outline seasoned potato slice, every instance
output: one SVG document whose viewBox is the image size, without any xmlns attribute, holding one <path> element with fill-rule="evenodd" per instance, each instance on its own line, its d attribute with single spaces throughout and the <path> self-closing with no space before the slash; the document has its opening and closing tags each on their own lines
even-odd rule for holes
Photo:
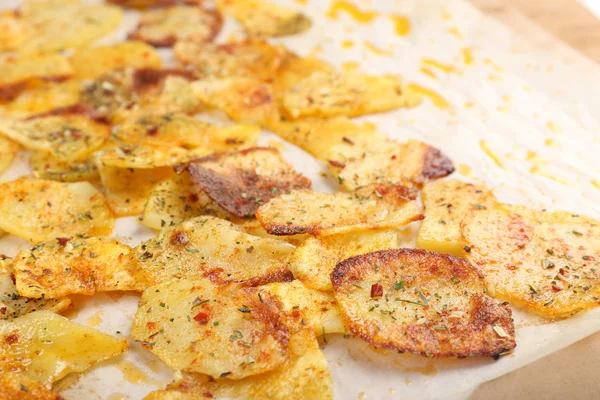
<svg viewBox="0 0 600 400">
<path fill-rule="evenodd" d="M 144 400 L 195 400 L 202 397 L 213 398 L 230 398 L 248 400 L 264 399 L 277 400 L 333 400 L 333 384 L 326 358 L 319 348 L 319 344 L 310 331 L 306 330 L 290 336 L 289 345 L 289 355 L 282 365 L 271 371 L 258 375 L 235 381 L 229 380 L 213 380 L 202 374 L 185 374 L 182 380 L 171 385 L 165 390 L 150 393 Z"/>
<path fill-rule="evenodd" d="M 432 358 L 480 356 L 497 356 L 514 348 L 516 344 L 511 310 L 507 303 L 499 304 L 486 295 L 483 281 L 477 269 L 461 258 L 417 249 L 399 249 L 380 251 L 350 258 L 338 264 L 331 275 L 334 293 L 346 325 L 350 331 L 374 346 L 418 354 Z"/>
<path fill-rule="evenodd" d="M 141 40 L 157 47 L 166 47 L 173 46 L 176 42 L 185 40 L 200 43 L 212 41 L 218 34 L 221 29 L 222 23 L 222 18 L 218 12 L 198 6 L 176 5 L 147 11 L 141 16 L 137 29 L 128 35 L 129 39 Z"/>
<path fill-rule="evenodd" d="M 154 48 L 143 42 L 131 41 L 128 41 L 109 46 L 101 46 L 89 47 L 77 49 L 70 59 L 70 62 L 73 67 L 75 76 L 82 79 L 93 79 L 104 75 L 114 70 L 129 67 L 139 69 L 150 68 L 155 69 L 160 68 L 161 64 L 160 56 Z"/>
<path fill-rule="evenodd" d="M 367 231 L 351 232 L 323 237 L 309 237 L 296 249 L 291 257 L 289 266 L 295 278 L 300 280 L 309 288 L 325 291 L 332 291 L 330 275 L 337 263 L 350 257 L 375 251 L 398 248 L 401 243 L 398 231 L 394 230 L 376 231 Z"/>
<path fill-rule="evenodd" d="M 79 102 L 80 82 L 75 79 L 66 79 L 68 80 L 52 81 L 38 80 L 30 81 L 22 85 L 17 95 L 7 103 L 1 104 L 0 109 L 0 115 L 10 118 L 25 118 L 33 116 L 37 114 L 46 113 L 55 109 L 64 108 L 75 105 Z"/>
<path fill-rule="evenodd" d="M 59 298 L 73 294 L 92 295 L 96 292 L 113 291 L 134 291 L 144 287 L 143 279 L 136 269 L 135 265 L 129 261 L 128 255 L 131 249 L 117 240 L 105 237 L 97 237 L 85 238 L 73 237 L 75 238 L 58 238 L 39 243 L 30 250 L 23 250 L 15 256 L 14 266 L 17 289 L 21 295 L 36 299 L 44 298 L 48 299 Z"/>
<path fill-rule="evenodd" d="M 57 54 L 50 54 L 46 55 L 38 55 L 34 56 L 30 55 L 6 56 L 0 57 L 0 99 L 9 100 L 17 96 L 24 87 L 25 83 L 33 79 L 62 79 L 71 75 L 73 71 L 71 66 L 66 58 Z"/>
<path fill-rule="evenodd" d="M 412 140 L 402 143 L 391 140 L 378 140 L 373 137 L 360 138 L 343 142 L 332 147 L 328 159 L 332 173 L 336 176 L 342 187 L 348 190 L 354 190 L 362 186 L 377 183 L 397 183 L 409 181 L 419 185 L 426 181 L 444 177 L 453 172 L 455 168 L 451 160 L 438 149 L 416 140 Z"/>
<path fill-rule="evenodd" d="M 487 285 L 496 296 L 524 306 L 530 311 L 551 318 L 569 317 L 577 312 L 600 304 L 600 278 L 598 267 L 600 256 L 600 223 L 589 218 L 565 212 L 545 212 L 517 206 L 499 205 L 472 214 L 462 222 L 461 229 L 468 251 L 465 256 L 484 272 Z"/>
<path fill-rule="evenodd" d="M 63 317 L 48 311 L 37 311 L 9 321 L 0 321 L 0 375 L 7 371 L 21 372 L 26 376 L 47 385 L 73 372 L 82 372 L 98 362 L 117 356 L 128 349 L 127 343 L 88 327 L 74 323 Z"/>
<path fill-rule="evenodd" d="M 322 60 L 312 57 L 300 57 L 292 53 L 288 53 L 277 71 L 275 79 L 273 83 L 273 90 L 277 99 L 280 100 L 287 91 L 316 72 L 322 72 L 329 73 L 335 71 L 334 67 Z"/>
<path fill-rule="evenodd" d="M 8 371 L 4 371 L 0 376 L 0 398 L 8 400 L 16 399 L 25 400 L 58 400 L 62 399 L 59 395 L 46 388 L 43 384 L 35 380 L 29 378 L 22 374 Z"/>
<path fill-rule="evenodd" d="M 103 195 L 88 182 L 66 183 L 37 179 L 21 178 L 16 180 L 0 184 L 0 215 L 0 229 L 33 243 L 60 237 L 70 237 L 77 234 L 98 235 L 109 235 L 112 231 L 114 224 L 114 218 Z"/>
<path fill-rule="evenodd" d="M 164 228 L 156 237 L 140 244 L 133 250 L 132 255 L 139 265 L 140 269 L 150 284 L 156 284 L 178 279 L 197 279 L 207 277 L 219 284 L 231 281 L 243 282 L 247 285 L 254 286 L 270 282 L 291 280 L 292 276 L 286 266 L 286 259 L 294 249 L 293 245 L 283 241 L 249 235 L 241 228 L 227 221 L 209 216 L 201 216 L 186 221 L 176 226 Z"/>
<path fill-rule="evenodd" d="M 95 181 L 99 178 L 99 174 L 93 158 L 86 159 L 80 162 L 64 162 L 55 158 L 50 154 L 43 152 L 34 152 L 29 159 L 29 164 L 33 174 L 36 178 L 54 180 L 64 182 Z"/>
<path fill-rule="evenodd" d="M 9 258 L 3 258 L 0 255 L 0 320 L 16 318 L 34 311 L 46 310 L 55 312 L 59 312 L 68 307 L 71 303 L 70 299 L 66 298 L 56 299 L 34 299 L 21 296 L 18 292 L 15 283 L 15 276 L 13 266 L 13 260 Z"/>
<path fill-rule="evenodd" d="M 104 167 L 126 168 L 139 169 L 150 169 L 173 166 L 184 163 L 196 158 L 206 155 L 210 152 L 202 148 L 191 151 L 178 147 L 162 146 L 134 145 L 123 145 L 104 151 L 97 155 L 98 164 Z"/>
<path fill-rule="evenodd" d="M 386 112 L 401 107 L 413 107 L 421 101 L 421 97 L 404 86 L 399 78 L 392 76 L 374 76 L 353 73 L 321 72 L 316 72 L 290 89 L 284 94 L 282 104 L 287 113 L 294 118 L 309 116 L 328 117 L 342 115 L 351 117 L 374 113 Z"/>
<path fill-rule="evenodd" d="M 268 233 L 276 235 L 293 235 L 303 233 L 309 233 L 313 235 L 325 236 L 348 232 L 375 229 L 386 229 L 398 227 L 423 218 L 418 205 L 415 200 L 416 192 L 409 188 L 398 185 L 374 185 L 357 190 L 352 193 L 336 193 L 332 194 L 304 191 L 294 191 L 288 194 L 284 194 L 269 201 L 257 210 L 256 216 Z"/>
<path fill-rule="evenodd" d="M 219 287 L 207 279 L 196 280 L 180 280 L 148 288 L 144 293 L 132 327 L 132 337 L 138 340 L 173 369 L 203 373 L 215 378 L 239 379 L 272 370 L 283 363 L 287 357 L 288 331 L 280 321 L 278 308 L 272 300 L 260 297 L 254 288 L 245 289 L 235 285 Z"/>
<path fill-rule="evenodd" d="M 424 185 L 422 193 L 425 218 L 419 230 L 417 241 L 417 247 L 432 251 L 460 256 L 464 256 L 463 239 L 460 229 L 460 223 L 470 212 L 484 210 L 494 205 L 496 201 L 492 193 L 484 186 L 453 180 L 438 180 Z"/>
<path fill-rule="evenodd" d="M 4 137 L 0 136 L 0 174 L 2 174 L 5 170 L 9 168 L 20 149 L 19 145 Z"/>
<path fill-rule="evenodd" d="M 311 187 L 311 181 L 294 170 L 283 158 L 277 149 L 271 148 L 263 148 L 257 147 L 233 153 L 226 153 L 210 155 L 187 164 L 192 181 L 206 193 L 210 198 L 227 211 L 239 217 L 252 217 L 260 205 L 267 202 L 274 197 L 291 190 L 306 189 Z"/>
<path fill-rule="evenodd" d="M 248 36 L 280 36 L 293 35 L 301 32 L 307 29 L 311 26 L 311 20 L 306 16 L 300 12 L 270 2 L 259 0 L 218 0 L 217 5 L 218 9 L 224 13 L 231 16 L 240 22 L 244 27 Z"/>
</svg>

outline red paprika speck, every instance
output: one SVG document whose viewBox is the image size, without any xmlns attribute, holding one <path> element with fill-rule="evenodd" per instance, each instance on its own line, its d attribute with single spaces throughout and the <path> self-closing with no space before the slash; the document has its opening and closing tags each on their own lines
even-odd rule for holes
<svg viewBox="0 0 600 400">
<path fill-rule="evenodd" d="M 562 291 L 562 288 L 559 287 L 555 285 L 552 285 L 552 290 L 556 292 L 558 292 Z"/>
<path fill-rule="evenodd" d="M 203 312 L 199 312 L 193 319 L 203 325 L 205 325 L 208 323 L 209 315 Z"/>
<path fill-rule="evenodd" d="M 56 238 L 57 242 L 62 246 L 64 246 L 69 242 L 70 238 L 66 238 L 58 237 L 60 238 Z"/>
<path fill-rule="evenodd" d="M 379 297 L 383 296 L 383 288 L 381 284 L 377 283 L 375 284 L 373 284 L 371 288 L 371 298 Z"/>
<path fill-rule="evenodd" d="M 198 201 L 199 199 L 197 194 L 193 193 L 190 193 L 188 197 L 189 202 L 194 203 Z"/>
</svg>

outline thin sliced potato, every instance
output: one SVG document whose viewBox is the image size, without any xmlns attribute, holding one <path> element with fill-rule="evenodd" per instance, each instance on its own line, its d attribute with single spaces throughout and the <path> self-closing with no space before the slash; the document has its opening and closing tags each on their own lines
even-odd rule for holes
<svg viewBox="0 0 600 400">
<path fill-rule="evenodd" d="M 163 167 L 172 167 L 206 155 L 210 152 L 202 148 L 196 149 L 190 151 L 179 147 L 163 146 L 135 145 L 123 145 L 104 151 L 96 155 L 98 165 L 102 167 L 109 167 L 127 169 L 153 169 Z"/>
<path fill-rule="evenodd" d="M 511 310 L 507 303 L 499 304 L 486 295 L 483 280 L 478 270 L 462 258 L 416 249 L 397 249 L 380 251 L 350 258 L 338 264 L 331 275 L 335 297 L 338 302 L 342 316 L 349 330 L 373 346 L 418 354 L 432 358 L 482 356 L 498 356 L 515 348 L 516 342 Z"/>
<path fill-rule="evenodd" d="M 287 91 L 316 72 L 322 72 L 329 73 L 335 71 L 334 67 L 322 60 L 312 57 L 300 57 L 289 52 L 284 59 L 280 67 L 277 71 L 275 79 L 273 82 L 273 91 L 279 101 Z"/>
<path fill-rule="evenodd" d="M 69 77 L 73 72 L 72 68 L 67 59 L 63 56 L 56 54 L 50 54 L 46 55 L 29 55 L 7 56 L 0 57 L 0 100 L 9 100 L 17 96 L 21 90 L 25 88 L 25 83 L 33 79 L 45 79 L 49 80 L 62 79 Z"/>
<path fill-rule="evenodd" d="M 115 357 L 128 349 L 127 342 L 118 339 L 91 328 L 71 322 L 70 320 L 48 311 L 37 311 L 9 321 L 0 321 L 0 371 L 22 372 L 25 376 L 38 381 L 47 386 L 70 373 L 75 372 L 82 372 L 98 362 Z"/>
<path fill-rule="evenodd" d="M 29 378 L 22 374 L 8 371 L 4 371 L 0 376 L 0 398 L 7 400 L 19 399 L 22 400 L 58 400 L 63 399 L 58 394 L 53 392 L 41 383 L 35 380 Z"/>
<path fill-rule="evenodd" d="M 98 180 L 99 174 L 94 159 L 90 158 L 79 162 L 64 162 L 57 159 L 50 154 L 43 152 L 34 152 L 29 159 L 29 164 L 33 174 L 36 178 L 43 179 L 54 180 L 64 182 L 73 182 L 86 181 L 93 182 Z"/>
<path fill-rule="evenodd" d="M 260 205 L 265 203 L 279 194 L 289 192 L 290 190 L 307 189 L 311 187 L 311 181 L 296 171 L 290 166 L 276 149 L 256 147 L 232 153 L 213 154 L 194 161 L 188 164 L 188 168 L 192 181 L 199 187 L 216 203 L 227 211 L 239 217 L 252 217 Z"/>
<path fill-rule="evenodd" d="M 257 219 L 253 218 L 254 219 L 244 219 L 240 221 L 235 221 L 244 231 L 252 235 L 272 239 L 283 240 L 295 246 L 301 245 L 306 239 L 310 235 L 300 235 L 282 236 L 272 235 L 266 232 L 266 231 Z"/>
<path fill-rule="evenodd" d="M 57 81 L 37 80 L 38 79 L 25 83 L 19 92 L 10 102 L 2 104 L 0 108 L 0 115 L 5 117 L 14 119 L 31 117 L 35 115 L 49 112 L 53 110 L 76 105 L 79 101 L 80 83 L 77 79 L 70 79 Z"/>
<path fill-rule="evenodd" d="M 331 194 L 306 191 L 296 191 L 276 197 L 260 207 L 255 214 L 268 233 L 276 235 L 292 235 L 304 233 L 309 233 L 313 235 L 326 236 L 355 231 L 361 231 L 375 229 L 389 229 L 398 227 L 423 218 L 418 205 L 415 200 L 416 192 L 412 189 L 398 185 L 372 185 L 358 190 L 352 193 L 337 193 Z"/>
<path fill-rule="evenodd" d="M 246 233 L 239 227 L 228 221 L 209 216 L 201 216 L 186 221 L 176 226 L 164 228 L 158 236 L 140 244 L 133 250 L 132 257 L 150 284 L 157 284 L 179 279 L 200 279 L 206 276 L 217 284 L 232 282 L 242 282 L 250 287 L 276 281 L 288 281 L 293 278 L 286 266 L 287 257 L 293 252 L 295 246 L 283 241 L 253 236 Z"/>
<path fill-rule="evenodd" d="M 20 146 L 16 143 L 0 135 L 0 175 L 9 168 L 20 149 Z"/>
<path fill-rule="evenodd" d="M 208 279 L 197 280 L 180 280 L 148 288 L 142 295 L 141 303 L 134 320 L 131 335 L 173 369 L 206 374 L 214 378 L 240 379 L 272 370 L 283 363 L 287 357 L 288 331 L 279 320 L 279 310 L 274 302 L 267 297 L 260 299 L 255 288 L 241 288 L 236 285 L 220 287 L 215 285 Z"/>
<path fill-rule="evenodd" d="M 468 250 L 466 258 L 483 271 L 487 285 L 495 296 L 525 307 L 528 311 L 550 318 L 567 318 L 579 311 L 600 305 L 600 275 L 598 265 L 600 258 L 600 223 L 587 217 L 565 212 L 545 212 L 524 207 L 523 206 L 498 205 L 473 213 L 461 223 L 461 230 Z"/>
<path fill-rule="evenodd" d="M 60 237 L 71 237 L 81 233 L 93 236 L 110 235 L 114 226 L 114 217 L 103 195 L 88 182 L 66 183 L 38 179 L 20 178 L 16 180 L 0 184 L 0 212 L 3 216 L 0 220 L 0 229 L 33 243 Z"/>
</svg>

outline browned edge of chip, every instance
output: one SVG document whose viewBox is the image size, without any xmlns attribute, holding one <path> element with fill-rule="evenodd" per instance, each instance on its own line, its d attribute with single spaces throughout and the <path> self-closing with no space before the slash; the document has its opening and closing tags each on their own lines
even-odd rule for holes
<svg viewBox="0 0 600 400">
<path fill-rule="evenodd" d="M 455 168 L 452 160 L 437 148 L 430 146 L 429 145 L 423 157 L 423 168 L 419 178 L 420 181 L 442 178 L 447 176 L 454 172 Z"/>
<path fill-rule="evenodd" d="M 153 88 L 161 84 L 168 76 L 175 76 L 183 78 L 189 81 L 195 80 L 196 76 L 193 72 L 181 69 L 173 68 L 158 69 L 154 68 L 144 68 L 140 69 L 136 69 L 133 74 L 133 90 L 139 93 L 141 93 L 151 88 Z"/>
<path fill-rule="evenodd" d="M 277 283 L 290 282 L 294 280 L 293 273 L 288 268 L 284 267 L 280 269 L 270 271 L 262 275 L 256 276 L 252 278 L 240 281 L 237 281 L 229 279 L 223 279 L 221 275 L 224 271 L 220 268 L 214 268 L 204 273 L 204 277 L 208 278 L 212 282 L 217 285 L 226 285 L 230 283 L 237 283 L 245 287 L 256 287 L 271 283 Z"/>
<path fill-rule="evenodd" d="M 31 78 L 16 82 L 4 85 L 0 85 L 0 101 L 5 102 L 11 101 L 17 97 L 20 93 L 27 89 L 29 82 L 41 81 L 42 82 L 61 82 L 66 80 L 70 78 L 70 75 L 62 75 L 58 76 L 39 77 Z"/>
<path fill-rule="evenodd" d="M 110 121 L 103 115 L 99 113 L 87 105 L 82 103 L 78 103 L 70 106 L 56 108 L 52 110 L 45 112 L 29 116 L 24 120 L 31 120 L 48 117 L 55 116 L 66 116 L 79 115 L 84 116 L 101 124 L 110 125 Z"/>
</svg>

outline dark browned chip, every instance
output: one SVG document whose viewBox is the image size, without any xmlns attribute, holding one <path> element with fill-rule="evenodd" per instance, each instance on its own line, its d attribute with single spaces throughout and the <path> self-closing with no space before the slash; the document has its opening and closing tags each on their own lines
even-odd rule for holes
<svg viewBox="0 0 600 400">
<path fill-rule="evenodd" d="M 430 146 L 426 151 L 423 158 L 423 168 L 421 174 L 421 180 L 432 180 L 448 176 L 456 170 L 451 159 L 438 149 Z"/>
</svg>

